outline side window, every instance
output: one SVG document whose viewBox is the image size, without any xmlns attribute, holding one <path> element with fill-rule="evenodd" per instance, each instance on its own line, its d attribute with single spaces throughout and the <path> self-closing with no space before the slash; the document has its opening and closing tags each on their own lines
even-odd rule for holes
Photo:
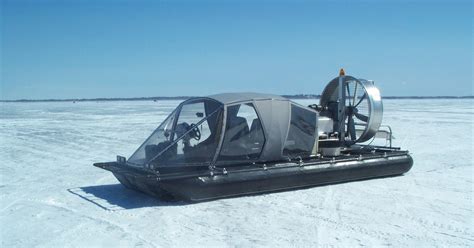
<svg viewBox="0 0 474 248">
<path fill-rule="evenodd" d="M 288 136 L 285 142 L 285 146 L 283 151 L 283 155 L 293 157 L 297 156 L 306 157 L 310 156 L 313 150 L 313 147 L 315 143 L 317 114 L 313 112 L 293 104 L 291 106 L 291 118 Z"/>
<path fill-rule="evenodd" d="M 265 140 L 263 129 L 260 121 L 252 103 L 245 104 L 235 105 L 227 107 L 226 127 L 221 152 L 219 157 L 219 161 L 251 160 L 257 159 L 261 153 Z"/>
</svg>

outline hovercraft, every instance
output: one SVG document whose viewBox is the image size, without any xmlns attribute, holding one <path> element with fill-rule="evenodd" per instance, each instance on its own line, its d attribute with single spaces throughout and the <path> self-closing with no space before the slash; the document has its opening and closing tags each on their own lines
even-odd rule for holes
<svg viewBox="0 0 474 248">
<path fill-rule="evenodd" d="M 228 93 L 187 99 L 180 104 L 128 159 L 119 155 L 115 162 L 95 163 L 94 166 L 110 171 L 125 187 L 143 192 L 166 200 L 173 199 L 192 201 L 202 201 L 220 198 L 287 190 L 343 182 L 400 175 L 410 170 L 413 162 L 409 152 L 392 146 L 392 132 L 390 126 L 381 126 L 383 109 L 380 93 L 373 82 L 345 75 L 341 69 L 340 75 L 328 83 L 321 96 L 319 104 L 303 106 L 281 96 L 255 93 Z M 371 139 L 384 136 L 388 142 L 381 146 L 371 145 Z"/>
</svg>

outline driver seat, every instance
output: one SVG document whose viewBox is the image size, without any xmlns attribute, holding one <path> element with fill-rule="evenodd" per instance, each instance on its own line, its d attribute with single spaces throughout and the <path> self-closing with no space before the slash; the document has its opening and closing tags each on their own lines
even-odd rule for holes
<svg viewBox="0 0 474 248">
<path fill-rule="evenodd" d="M 230 118 L 227 124 L 227 129 L 226 134 L 229 138 L 227 139 L 231 142 L 240 139 L 245 136 L 249 134 L 249 127 L 247 123 L 247 121 L 244 117 L 232 116 L 234 117 Z"/>
</svg>

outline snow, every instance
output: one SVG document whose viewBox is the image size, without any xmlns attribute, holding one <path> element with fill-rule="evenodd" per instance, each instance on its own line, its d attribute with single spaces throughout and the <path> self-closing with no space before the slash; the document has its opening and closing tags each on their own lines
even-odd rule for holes
<svg viewBox="0 0 474 248">
<path fill-rule="evenodd" d="M 168 203 L 123 188 L 111 173 L 92 166 L 93 162 L 114 161 L 117 154 L 129 156 L 148 135 L 180 101 L 17 103 L 1 103 L 0 124 L 0 155 L 2 162 L 0 169 L 0 247 L 82 247 L 86 246 L 159 247 L 217 246 L 221 247 L 300 246 L 310 247 L 319 246 L 345 247 L 350 246 L 474 246 L 473 216 L 473 151 L 474 100 L 384 100 L 384 123 L 391 125 L 395 136 L 394 145 L 410 150 L 415 161 L 413 169 L 403 176 L 339 184 L 286 192 L 218 200 L 196 204 Z M 313 101 L 300 101 L 306 105 Z"/>
</svg>

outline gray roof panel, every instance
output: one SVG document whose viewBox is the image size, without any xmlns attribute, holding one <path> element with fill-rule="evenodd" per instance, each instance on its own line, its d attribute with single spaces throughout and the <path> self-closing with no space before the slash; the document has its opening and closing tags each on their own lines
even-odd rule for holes
<svg viewBox="0 0 474 248">
<path fill-rule="evenodd" d="M 213 99 L 214 99 L 224 104 L 229 104 L 248 101 L 257 100 L 278 100 L 289 101 L 289 99 L 283 97 L 278 95 L 267 94 L 248 92 L 242 92 L 240 93 L 226 93 L 211 95 L 207 97 Z"/>
</svg>

